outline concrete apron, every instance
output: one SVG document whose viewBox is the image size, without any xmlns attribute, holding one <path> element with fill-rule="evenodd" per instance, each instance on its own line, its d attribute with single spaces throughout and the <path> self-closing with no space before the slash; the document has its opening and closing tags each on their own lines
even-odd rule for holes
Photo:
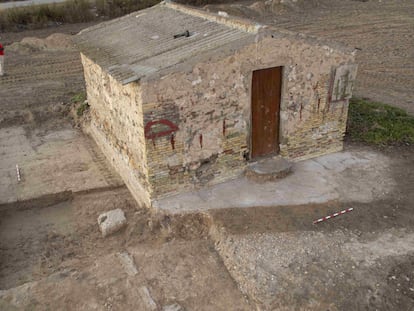
<svg viewBox="0 0 414 311">
<path fill-rule="evenodd" d="M 277 206 L 300 205 L 314 203 L 324 203 L 329 201 L 352 202 L 360 202 L 365 203 L 382 197 L 394 189 L 395 182 L 391 175 L 390 162 L 389 158 L 379 153 L 355 148 L 353 150 L 335 153 L 295 163 L 293 167 L 293 173 L 283 179 L 261 183 L 250 180 L 243 176 L 231 181 L 200 190 L 180 194 L 160 199 L 153 202 L 154 208 L 170 213 L 182 213 L 223 208 L 241 208 L 259 206 Z"/>
</svg>

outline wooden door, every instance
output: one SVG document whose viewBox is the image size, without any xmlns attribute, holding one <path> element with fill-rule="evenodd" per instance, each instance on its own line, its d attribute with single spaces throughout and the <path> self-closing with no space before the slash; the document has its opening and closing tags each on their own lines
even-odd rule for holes
<svg viewBox="0 0 414 311">
<path fill-rule="evenodd" d="M 251 159 L 279 153 L 279 122 L 282 74 L 282 67 L 274 67 L 255 71 L 254 70 L 252 78 L 252 97 L 251 101 L 252 105 L 251 146 Z"/>
</svg>

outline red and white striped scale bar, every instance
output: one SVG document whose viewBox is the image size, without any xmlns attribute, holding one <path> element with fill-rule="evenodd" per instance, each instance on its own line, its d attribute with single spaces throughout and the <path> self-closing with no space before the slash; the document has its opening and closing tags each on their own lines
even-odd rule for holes
<svg viewBox="0 0 414 311">
<path fill-rule="evenodd" d="M 21 180 L 20 170 L 18 164 L 16 164 L 16 169 L 17 177 L 17 181 L 20 182 Z"/>
<path fill-rule="evenodd" d="M 343 210 L 339 212 L 337 212 L 331 215 L 329 215 L 314 221 L 313 223 L 316 224 L 327 220 L 331 218 L 333 218 L 346 213 L 349 212 L 353 211 L 353 208 L 350 208 Z"/>
</svg>

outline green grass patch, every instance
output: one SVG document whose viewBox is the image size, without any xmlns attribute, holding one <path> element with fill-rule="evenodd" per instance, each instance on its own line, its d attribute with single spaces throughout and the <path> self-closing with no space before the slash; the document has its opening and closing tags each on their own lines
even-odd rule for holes
<svg viewBox="0 0 414 311">
<path fill-rule="evenodd" d="M 387 145 L 414 144 L 414 117 L 407 114 L 404 110 L 384 104 L 369 101 L 362 99 L 353 98 L 350 100 L 347 130 L 347 136 L 350 140 L 355 141 L 378 145 Z"/>
<path fill-rule="evenodd" d="M 86 100 L 86 94 L 85 92 L 81 92 L 76 94 L 71 98 L 71 103 L 75 105 L 76 112 L 77 116 L 81 116 L 89 109 L 89 105 L 87 101 Z"/>
<path fill-rule="evenodd" d="M 86 93 L 84 92 L 80 92 L 71 97 L 71 103 L 81 103 L 85 101 L 86 99 Z"/>
<path fill-rule="evenodd" d="M 83 115 L 85 112 L 85 111 L 89 110 L 89 104 L 87 102 L 83 102 L 85 103 L 80 104 L 78 108 L 76 109 L 76 113 L 79 117 Z"/>
</svg>

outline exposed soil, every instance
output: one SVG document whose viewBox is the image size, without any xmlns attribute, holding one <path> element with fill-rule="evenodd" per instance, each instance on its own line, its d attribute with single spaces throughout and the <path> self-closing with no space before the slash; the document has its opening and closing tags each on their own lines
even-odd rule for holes
<svg viewBox="0 0 414 311">
<path fill-rule="evenodd" d="M 82 266 L 91 264 L 100 256 L 122 250 L 126 247 L 149 245 L 156 246 L 175 240 L 207 240 L 211 223 L 210 217 L 206 214 L 195 214 L 173 215 L 152 214 L 149 210 L 140 208 L 125 187 L 114 190 L 103 190 L 90 193 L 70 193 L 62 197 L 58 203 L 52 201 L 48 198 L 35 200 L 35 205 L 31 206 L 26 202 L 3 205 L 3 210 L 0 210 L 0 246 L 2 250 L 0 257 L 0 289 L 5 289 L 21 285 L 30 281 L 38 280 L 45 276 L 65 269 L 68 265 L 73 268 L 77 266 L 74 261 Z M 126 214 L 129 224 L 128 228 L 112 238 L 103 239 L 97 226 L 97 219 L 102 212 L 121 207 Z"/>
<path fill-rule="evenodd" d="M 412 310 L 414 303 L 414 205 L 414 146 L 401 146 L 373 150 L 392 158 L 392 176 L 397 184 L 393 192 L 367 203 L 347 203 L 331 202 L 315 205 L 223 209 L 202 213 L 167 215 L 154 214 L 138 207 L 129 192 L 123 186 L 62 192 L 0 206 L 0 310 L 159 310 L 168 305 L 178 304 L 186 310 L 255 310 L 257 306 L 263 310 Z M 291 29 L 337 38 L 363 48 L 360 54 L 361 67 L 357 94 L 392 103 L 412 111 L 413 87 L 412 65 L 413 41 L 412 3 L 401 1 L 374 2 L 336 1 L 330 6 L 327 1 L 285 2 L 290 5 L 275 5 L 272 16 L 261 3 L 219 7 L 230 13 L 249 14 Z M 0 129 L 23 127 L 28 139 L 37 139 L 37 133 L 51 133 L 60 131 L 68 126 L 69 98 L 84 89 L 82 70 L 78 53 L 69 46 L 53 40 L 53 46 L 43 45 L 44 41 L 26 40 L 26 46 L 15 44 L 24 37 L 48 38 L 56 29 L 36 31 L 1 34 L 2 41 L 9 45 L 15 43 L 14 48 L 6 49 L 6 77 L 0 79 Z M 100 213 L 115 208 L 123 208 L 129 223 L 124 230 L 106 239 L 102 238 L 97 226 L 97 218 Z M 315 219 L 352 206 L 355 211 L 317 225 L 311 223 Z M 132 259 L 139 273 L 133 275 L 120 263 L 119 254 L 127 253 Z M 86 25 L 66 25 L 59 28 L 59 32 L 71 34 L 81 29 Z M 107 173 L 102 155 L 95 155 L 91 157 Z M 348 144 L 347 149 L 372 148 Z"/>
<path fill-rule="evenodd" d="M 91 22 L 89 23 L 64 24 L 57 26 L 52 26 L 47 28 L 28 30 L 17 32 L 5 32 L 0 35 L 1 41 L 3 45 L 10 45 L 16 42 L 20 42 L 23 39 L 28 37 L 45 38 L 55 33 L 66 34 L 73 35 L 77 33 L 81 30 L 94 25 L 98 22 Z"/>
<path fill-rule="evenodd" d="M 139 208 L 126 189 L 108 190 L 86 194 L 74 194 L 64 197 L 60 203 L 38 200 L 34 206 L 14 204 L 0 212 L 0 246 L 1 250 L 0 281 L 0 305 L 6 310 L 14 310 L 12 306 L 28 307 L 42 311 L 46 304 L 51 310 L 62 306 L 68 309 L 129 310 L 135 305 L 143 305 L 141 296 L 135 292 L 141 286 L 146 286 L 159 307 L 177 302 L 189 310 L 252 310 L 255 303 L 264 310 L 291 310 L 293 304 L 297 310 L 347 310 L 350 306 L 355 310 L 410 310 L 414 302 L 412 269 L 414 249 L 414 217 L 413 209 L 414 160 L 412 147 L 401 147 L 377 151 L 393 157 L 393 173 L 399 186 L 394 193 L 379 201 L 347 204 L 334 202 L 316 205 L 212 210 L 208 214 L 158 215 Z M 107 239 L 102 238 L 96 224 L 97 217 L 102 212 L 120 207 L 125 211 L 128 221 L 127 229 Z M 134 278 L 122 269 L 116 253 L 129 252 L 138 268 L 139 274 Z M 312 224 L 313 219 L 353 206 L 353 212 L 317 225 Z M 255 302 L 249 302 L 243 294 L 247 294 Z M 138 310 L 152 310 L 144 306 Z M 347 146 L 352 149 L 360 146 Z"/>
<path fill-rule="evenodd" d="M 70 108 L 68 104 L 73 96 L 85 90 L 83 72 L 79 52 L 71 46 L 68 36 L 78 33 L 83 28 L 94 25 L 91 23 L 83 24 L 71 24 L 30 31 L 2 33 L 0 41 L 5 47 L 5 76 L 0 79 L 0 127 L 23 125 L 27 128 L 35 127 L 47 122 L 49 127 L 54 126 L 59 128 L 64 116 L 68 114 Z"/>
<path fill-rule="evenodd" d="M 164 215 L 151 215 L 148 210 L 140 209 L 126 189 L 87 194 L 73 195 L 70 200 L 44 207 L 40 201 L 35 208 L 23 209 L 16 207 L 0 212 L 1 226 L 0 288 L 7 291 L 0 291 L 0 305 L 3 310 L 13 310 L 13 306 L 24 309 L 29 307 L 35 310 L 45 310 L 44 305 L 53 310 L 61 308 L 71 310 L 91 309 L 122 310 L 131 310 L 139 306 L 139 310 L 148 310 L 137 291 L 140 286 L 145 286 L 150 289 L 151 296 L 159 307 L 177 302 L 188 310 L 251 310 L 251 307 L 226 270 L 208 237 L 210 225 L 209 218 L 204 214 L 168 216 Z M 128 222 L 127 228 L 114 236 L 103 239 L 97 227 L 97 217 L 101 212 L 120 207 L 125 211 Z M 116 254 L 128 251 L 140 271 L 136 277 L 124 272 Z"/>
<path fill-rule="evenodd" d="M 243 209 L 224 209 L 212 211 L 213 222 L 216 227 L 213 236 L 217 250 L 221 255 L 228 269 L 241 288 L 246 293 L 265 310 L 291 310 L 294 304 L 296 310 L 412 310 L 414 283 L 409 266 L 413 265 L 414 243 L 414 219 L 413 214 L 414 186 L 414 147 L 394 147 L 378 151 L 393 158 L 392 169 L 394 179 L 399 181 L 395 191 L 382 199 L 367 203 L 346 203 L 330 202 L 326 204 L 298 206 L 274 207 L 262 207 Z M 355 208 L 352 212 L 316 225 L 312 221 L 350 207 Z M 357 146 L 347 146 L 352 149 Z"/>
<path fill-rule="evenodd" d="M 241 234 L 275 232 L 302 231 L 323 231 L 327 232 L 343 228 L 367 232 L 392 228 L 414 228 L 414 219 L 411 215 L 413 211 L 414 193 L 414 146 L 402 146 L 377 149 L 381 153 L 393 159 L 391 170 L 394 180 L 398 181 L 398 186 L 386 198 L 368 203 L 347 203 L 331 202 L 324 204 L 312 204 L 297 206 L 267 207 L 258 207 L 251 209 L 220 209 L 211 212 L 216 225 L 225 227 L 227 232 L 233 234 Z M 356 210 L 352 213 L 316 226 L 310 221 L 343 209 L 352 207 Z M 346 150 L 358 149 L 362 146 L 355 144 L 347 144 Z"/>
</svg>

